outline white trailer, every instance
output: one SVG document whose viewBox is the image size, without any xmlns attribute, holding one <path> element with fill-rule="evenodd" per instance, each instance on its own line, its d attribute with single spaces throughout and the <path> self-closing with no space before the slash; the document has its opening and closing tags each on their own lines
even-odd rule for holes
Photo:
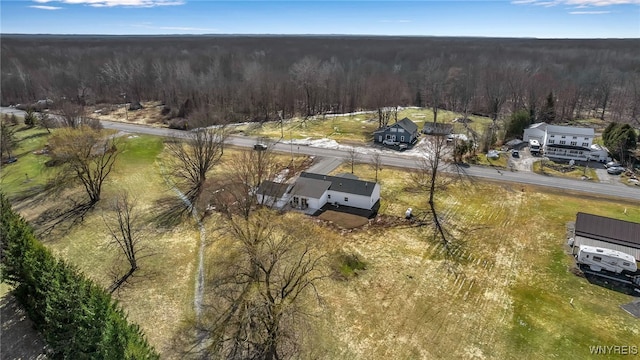
<svg viewBox="0 0 640 360">
<path fill-rule="evenodd" d="M 634 273 L 638 270 L 635 258 L 631 255 L 620 251 L 584 245 L 580 245 L 576 258 L 577 263 L 588 266 L 592 270 L 598 272 L 604 270 L 618 274 L 624 271 Z"/>
<path fill-rule="evenodd" d="M 530 152 L 532 155 L 536 155 L 540 153 L 541 149 L 540 150 L 540 145 L 539 141 L 534 139 L 530 139 L 529 142 L 529 148 Z"/>
</svg>

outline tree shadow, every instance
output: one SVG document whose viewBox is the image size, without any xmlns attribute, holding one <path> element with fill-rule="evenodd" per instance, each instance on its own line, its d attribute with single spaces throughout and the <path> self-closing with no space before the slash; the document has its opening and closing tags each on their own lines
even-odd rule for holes
<svg viewBox="0 0 640 360">
<path fill-rule="evenodd" d="M 43 212 L 32 222 L 36 230 L 36 235 L 41 239 L 45 239 L 45 236 L 51 235 L 54 230 L 61 236 L 63 236 L 69 232 L 73 227 L 83 221 L 86 214 L 93 208 L 94 204 L 90 202 L 77 203 L 74 201 L 71 207 L 65 208 L 56 207 L 48 208 Z"/>
<path fill-rule="evenodd" d="M 47 359 L 47 346 L 42 337 L 35 329 L 31 321 L 27 316 L 24 309 L 20 305 L 16 299 L 11 293 L 6 293 L 0 300 L 0 311 L 2 339 L 2 346 L 0 346 L 0 358 L 5 359 Z"/>
<path fill-rule="evenodd" d="M 162 228 L 171 228 L 177 226 L 184 220 L 185 216 L 189 216 L 189 210 L 181 199 L 174 196 L 168 196 L 159 199 L 155 202 L 156 210 L 156 214 L 152 221 L 155 226 Z"/>
</svg>

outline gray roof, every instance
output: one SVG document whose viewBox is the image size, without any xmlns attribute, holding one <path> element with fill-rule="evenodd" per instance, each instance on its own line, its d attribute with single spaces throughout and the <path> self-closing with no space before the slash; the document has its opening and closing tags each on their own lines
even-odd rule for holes
<svg viewBox="0 0 640 360">
<path fill-rule="evenodd" d="M 330 188 L 331 182 L 320 179 L 308 178 L 302 176 L 302 174 L 296 181 L 291 191 L 292 195 L 296 196 L 300 196 L 318 199 L 324 194 L 326 190 Z"/>
<path fill-rule="evenodd" d="M 355 179 L 311 173 L 303 172 L 298 180 L 299 181 L 304 178 L 322 180 L 326 182 L 330 182 L 329 190 L 358 195 L 371 196 L 376 183 L 372 182 Z"/>
<path fill-rule="evenodd" d="M 528 129 L 539 129 L 543 131 L 545 131 L 548 124 L 545 123 L 545 122 L 541 122 L 539 123 L 535 123 L 529 126 Z"/>
<path fill-rule="evenodd" d="M 413 121 L 406 117 L 401 120 L 396 123 L 396 124 L 400 126 L 407 131 L 411 133 L 413 133 L 417 132 L 418 128 L 418 127 Z"/>
<path fill-rule="evenodd" d="M 286 183 L 280 183 L 264 180 L 259 186 L 257 190 L 257 194 L 258 194 L 280 198 L 284 195 L 290 185 Z"/>
<path fill-rule="evenodd" d="M 388 129 L 392 127 L 400 127 L 404 129 L 406 131 L 412 134 L 417 132 L 418 128 L 418 127 L 413 121 L 406 117 L 401 120 L 384 128 L 380 128 L 373 133 L 379 133 L 384 132 Z"/>
<path fill-rule="evenodd" d="M 594 137 L 594 128 L 577 127 L 567 126 L 547 125 L 546 128 L 547 133 L 551 133 L 573 135 L 578 135 Z"/>
<path fill-rule="evenodd" d="M 575 236 L 581 236 L 605 242 L 636 248 L 640 248 L 640 224 L 596 215 L 579 212 L 576 217 Z"/>
</svg>

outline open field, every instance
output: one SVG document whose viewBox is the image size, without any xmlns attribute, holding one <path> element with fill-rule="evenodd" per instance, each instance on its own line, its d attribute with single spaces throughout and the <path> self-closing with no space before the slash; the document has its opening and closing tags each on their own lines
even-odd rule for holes
<svg viewBox="0 0 640 360">
<path fill-rule="evenodd" d="M 285 120 L 283 130 L 278 122 L 271 122 L 261 125 L 257 123 L 236 127 L 235 131 L 244 133 L 253 136 L 262 136 L 272 138 L 279 138 L 284 134 L 284 140 L 310 138 L 314 139 L 327 138 L 340 142 L 363 143 L 372 141 L 374 132 L 378 127 L 378 120 L 377 113 L 372 112 L 363 114 L 343 116 L 319 116 L 307 119 L 297 118 Z M 418 125 L 420 131 L 425 123 L 433 121 L 433 113 L 431 109 L 421 108 L 407 108 L 398 112 L 398 120 L 408 117 Z M 492 122 L 489 118 L 471 115 L 472 122 L 468 125 L 476 131 L 481 132 Z M 444 122 L 449 123 L 460 115 L 450 111 L 439 110 L 438 115 L 438 122 Z M 454 123 L 454 132 L 467 134 L 461 123 Z M 393 118 L 390 123 L 394 122 Z"/>
<path fill-rule="evenodd" d="M 287 222 L 313 222 L 317 228 L 315 236 L 327 253 L 354 255 L 367 265 L 347 278 L 328 278 L 317 286 L 323 302 L 312 309 L 314 329 L 305 342 L 307 358 L 390 359 L 430 358 L 494 359 L 588 358 L 590 345 L 640 345 L 640 324 L 617 306 L 629 302 L 631 297 L 593 285 L 569 272 L 573 261 L 564 251 L 566 222 L 573 221 L 578 210 L 640 222 L 640 208 L 609 201 L 547 193 L 531 187 L 471 181 L 451 185 L 437 195 L 437 205 L 447 227 L 462 246 L 454 263 L 445 256 L 442 245 L 433 242 L 428 224 L 426 196 L 412 187 L 410 173 L 385 167 L 377 174 L 382 187 L 381 216 L 369 224 L 350 230 L 335 229 L 319 220 L 295 213 L 284 214 Z M 128 189 L 137 196 L 147 220 L 149 244 L 155 255 L 143 261 L 143 277 L 117 295 L 132 320 L 141 325 L 152 344 L 167 358 L 179 358 L 172 346 L 172 339 L 185 322 L 193 317 L 193 292 L 199 235 L 196 226 L 186 217 L 175 227 L 156 221 L 166 199 L 175 199 L 175 195 L 161 177 L 159 161 L 163 156 L 161 139 L 147 136 L 129 136 L 115 172 L 105 188 L 104 199 L 77 225 L 64 232 L 56 230 L 41 238 L 54 252 L 74 263 L 100 284 L 108 286 L 113 250 L 106 247 L 107 235 L 101 216 L 118 189 Z M 33 221 L 48 207 L 69 205 L 66 198 L 83 197 L 79 189 L 48 203 L 22 203 L 21 212 Z M 362 179 L 374 180 L 375 174 L 370 166 L 360 163 L 353 172 Z M 426 219 L 427 226 L 418 227 L 404 219 L 404 211 L 411 206 L 417 219 Z M 220 251 L 216 237 L 207 238 L 208 254 Z M 219 227 L 210 216 L 205 224 L 210 235 Z M 210 177 L 225 176 L 224 163 Z M 287 155 L 278 155 L 279 162 L 285 166 L 290 159 Z M 225 162 L 241 150 L 225 151 Z M 304 158 L 296 158 L 296 169 L 302 169 Z M 351 172 L 346 164 L 333 173 Z"/>
</svg>

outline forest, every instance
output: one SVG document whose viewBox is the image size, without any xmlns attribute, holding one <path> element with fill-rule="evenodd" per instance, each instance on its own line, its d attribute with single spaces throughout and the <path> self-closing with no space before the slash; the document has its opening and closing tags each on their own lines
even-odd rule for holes
<svg viewBox="0 0 640 360">
<path fill-rule="evenodd" d="M 640 39 L 596 39 L 592 40 L 428 37 L 302 36 L 121 36 L 2 35 L 1 105 L 30 104 L 47 98 L 57 105 L 63 100 L 85 105 L 97 103 L 133 103 L 143 100 L 162 101 L 168 118 L 187 118 L 200 109 L 206 110 L 206 123 L 277 120 L 281 117 L 307 116 L 404 106 L 423 106 L 444 109 L 466 114 L 482 114 L 495 119 L 523 110 L 529 111 L 531 121 L 563 122 L 589 117 L 638 125 L 640 113 Z"/>
</svg>

